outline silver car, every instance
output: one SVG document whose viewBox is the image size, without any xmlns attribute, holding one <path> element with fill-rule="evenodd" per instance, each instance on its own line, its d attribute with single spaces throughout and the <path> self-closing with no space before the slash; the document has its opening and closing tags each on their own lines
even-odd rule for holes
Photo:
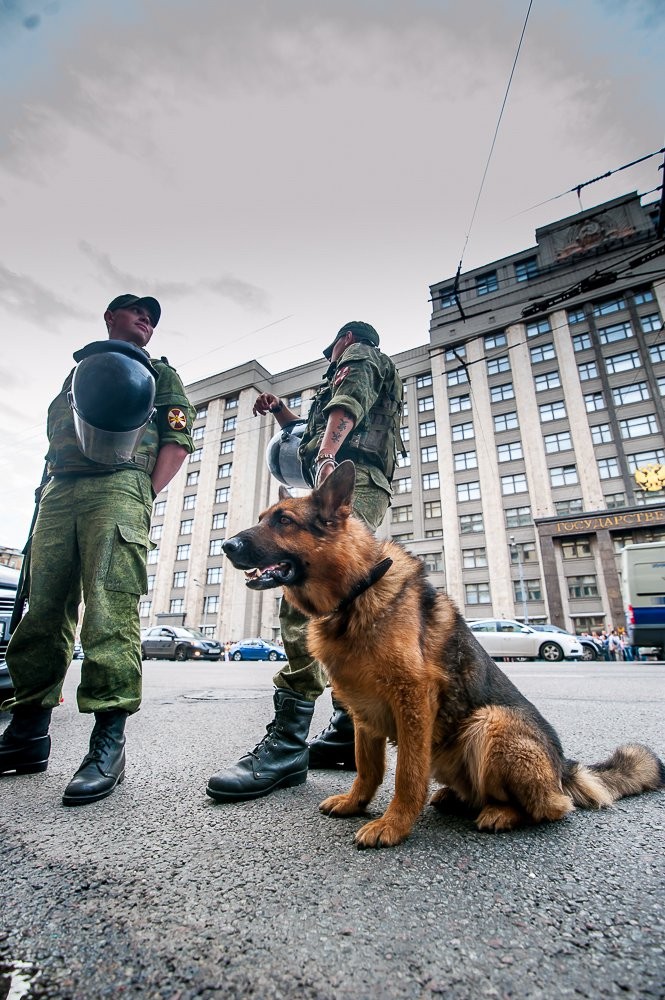
<svg viewBox="0 0 665 1000">
<path fill-rule="evenodd" d="M 544 633 L 514 620 L 502 619 L 482 619 L 468 622 L 469 627 L 480 644 L 493 658 L 515 658 L 538 659 L 554 662 L 565 658 L 577 660 L 583 658 L 583 649 L 576 637 L 561 633 Z"/>
</svg>

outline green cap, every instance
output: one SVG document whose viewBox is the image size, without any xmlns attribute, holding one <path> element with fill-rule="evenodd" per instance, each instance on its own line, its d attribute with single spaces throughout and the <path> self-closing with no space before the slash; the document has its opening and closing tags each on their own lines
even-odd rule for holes
<svg viewBox="0 0 665 1000">
<path fill-rule="evenodd" d="M 373 326 L 361 321 L 351 321 L 341 327 L 333 341 L 322 353 L 330 362 L 334 346 L 338 340 L 346 335 L 346 333 L 351 332 L 357 340 L 370 344 L 371 346 L 378 347 L 380 342 L 379 335 Z"/>
<path fill-rule="evenodd" d="M 152 321 L 153 328 L 157 326 L 161 315 L 161 307 L 159 303 L 155 298 L 148 296 L 140 297 L 129 293 L 125 293 L 114 298 L 109 304 L 106 311 L 114 312 L 119 309 L 127 308 L 134 305 L 143 305 L 149 313 Z"/>
</svg>

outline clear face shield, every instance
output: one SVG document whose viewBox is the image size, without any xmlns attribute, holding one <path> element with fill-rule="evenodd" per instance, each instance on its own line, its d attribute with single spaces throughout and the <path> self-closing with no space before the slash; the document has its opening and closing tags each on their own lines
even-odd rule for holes
<svg viewBox="0 0 665 1000">
<path fill-rule="evenodd" d="M 85 457 L 97 463 L 112 466 L 120 465 L 129 462 L 132 458 L 150 421 L 154 418 L 157 411 L 153 408 L 144 423 L 139 428 L 123 431 L 110 431 L 95 427 L 85 421 L 77 410 L 70 391 L 68 397 L 72 412 L 78 446 Z"/>
</svg>

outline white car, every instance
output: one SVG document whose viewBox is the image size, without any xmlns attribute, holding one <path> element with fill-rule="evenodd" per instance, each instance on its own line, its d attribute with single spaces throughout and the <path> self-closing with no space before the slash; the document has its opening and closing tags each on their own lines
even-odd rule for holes
<svg viewBox="0 0 665 1000">
<path fill-rule="evenodd" d="M 482 619 L 470 621 L 467 624 L 482 647 L 494 658 L 516 658 L 539 659 L 553 662 L 565 659 L 583 659 L 582 645 L 576 637 L 562 633 L 541 632 L 527 625 L 509 619 Z"/>
</svg>

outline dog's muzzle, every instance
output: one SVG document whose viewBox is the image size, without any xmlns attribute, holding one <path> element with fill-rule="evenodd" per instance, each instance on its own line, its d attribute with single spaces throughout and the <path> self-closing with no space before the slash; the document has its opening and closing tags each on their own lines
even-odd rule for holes
<svg viewBox="0 0 665 1000">
<path fill-rule="evenodd" d="M 246 580 L 246 586 L 251 589 L 261 590 L 293 585 L 300 574 L 295 563 L 287 559 L 273 562 L 267 562 L 260 566 L 262 560 L 249 542 L 240 535 L 226 540 L 221 547 L 235 568 L 245 570 Z"/>
</svg>

